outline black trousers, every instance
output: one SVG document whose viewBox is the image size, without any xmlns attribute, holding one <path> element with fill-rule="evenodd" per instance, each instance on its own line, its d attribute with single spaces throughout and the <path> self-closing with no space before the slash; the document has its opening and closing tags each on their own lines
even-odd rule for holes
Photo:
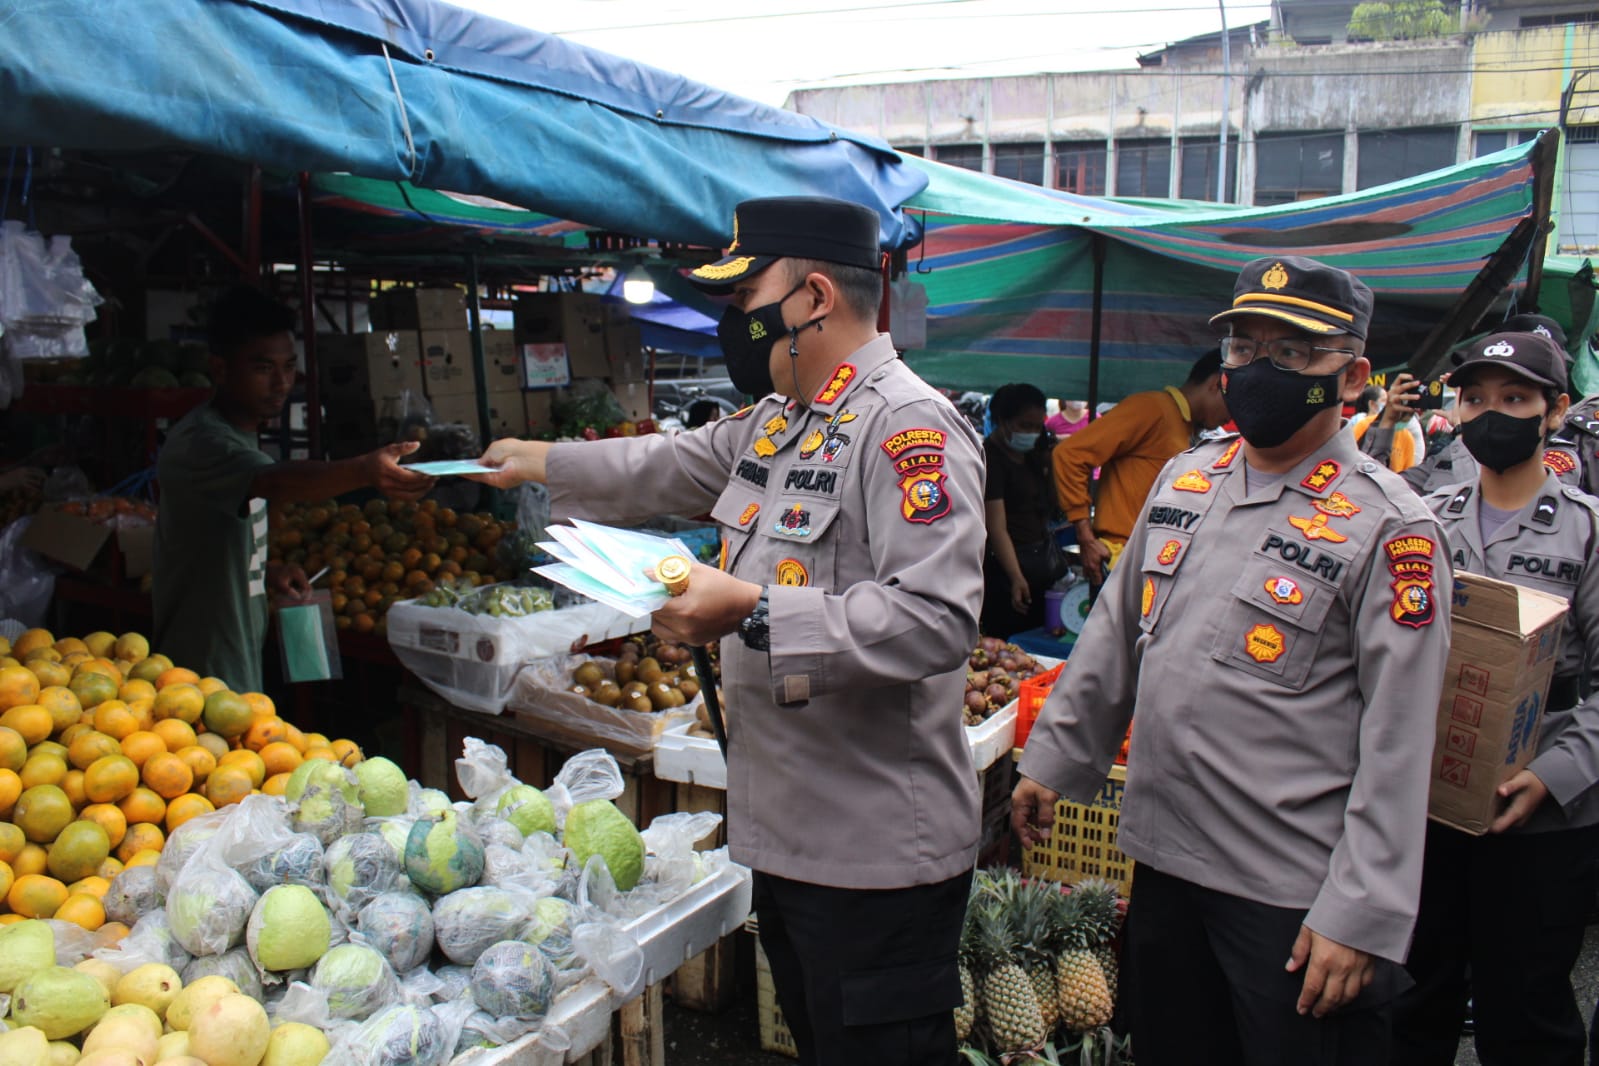
<svg viewBox="0 0 1599 1066">
<path fill-rule="evenodd" d="M 1587 1035 L 1569 978 L 1580 951 L 1585 925 L 1599 882 L 1599 827 L 1475 837 L 1432 822 L 1428 827 L 1418 923 L 1407 967 L 1417 985 L 1396 1003 L 1393 1066 L 1447 1066 L 1455 1061 L 1468 994 L 1472 1001 L 1476 1049 L 1482 1066 L 1582 1066 Z"/>
<path fill-rule="evenodd" d="M 1378 959 L 1375 980 L 1355 1002 L 1321 1019 L 1296 1013 L 1304 973 L 1284 971 L 1306 911 L 1271 906 L 1202 887 L 1139 864 L 1124 934 L 1123 979 L 1133 1050 L 1138 1066 L 1370 1066 L 1388 1059 L 1389 1005 L 1405 978 L 1399 965 Z"/>
<path fill-rule="evenodd" d="M 882 891 L 831 888 L 755 872 L 753 906 L 759 916 L 759 939 L 771 966 L 778 1001 L 805 1066 L 948 1066 L 958 1060 L 952 1010 L 962 1002 L 956 952 L 971 879 L 970 872 L 937 884 Z"/>
</svg>

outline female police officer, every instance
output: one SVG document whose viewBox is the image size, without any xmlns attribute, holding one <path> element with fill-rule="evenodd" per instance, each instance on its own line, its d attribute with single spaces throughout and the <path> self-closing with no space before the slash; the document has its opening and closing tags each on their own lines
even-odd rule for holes
<svg viewBox="0 0 1599 1066">
<path fill-rule="evenodd" d="M 1439 490 L 1427 499 L 1447 532 L 1454 567 L 1547 591 L 1572 602 L 1534 760 L 1498 789 L 1505 805 L 1485 836 L 1474 837 L 1436 822 L 1428 827 L 1419 918 L 1408 966 L 1417 986 L 1400 998 L 1395 1014 L 1394 1064 L 1453 1064 L 1470 982 L 1479 1058 L 1486 1065 L 1580 1064 L 1586 1035 L 1569 980 L 1595 893 L 1599 811 L 1592 786 L 1599 778 L 1599 699 L 1580 696 L 1599 656 L 1599 568 L 1591 563 L 1599 546 L 1599 501 L 1561 483 L 1543 461 L 1545 436 L 1561 425 L 1568 409 L 1562 353 L 1545 337 L 1529 333 L 1501 333 L 1482 338 L 1467 350 L 1450 380 L 1460 391 L 1461 440 L 1480 467 L 1475 481 Z"/>
</svg>

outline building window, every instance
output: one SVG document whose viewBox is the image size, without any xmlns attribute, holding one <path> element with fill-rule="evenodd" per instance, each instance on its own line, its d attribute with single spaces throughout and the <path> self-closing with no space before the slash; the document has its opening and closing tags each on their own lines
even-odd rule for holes
<svg viewBox="0 0 1599 1066">
<path fill-rule="evenodd" d="M 1376 131 L 1358 134 L 1357 189 L 1365 189 L 1451 166 L 1455 163 L 1458 134 L 1453 127 Z"/>
<path fill-rule="evenodd" d="M 1078 195 L 1093 196 L 1104 195 L 1106 186 L 1106 148 L 1102 142 L 1056 143 L 1056 182 L 1059 189 Z"/>
<path fill-rule="evenodd" d="M 1169 141 L 1118 141 L 1116 154 L 1117 162 L 1115 195 L 1131 197 L 1168 197 L 1170 193 L 1170 175 L 1171 149 Z"/>
<path fill-rule="evenodd" d="M 1507 148 L 1527 143 L 1537 136 L 1539 130 L 1521 130 L 1497 131 L 1479 131 L 1473 134 L 1473 158 L 1480 157 L 1498 152 Z"/>
<path fill-rule="evenodd" d="M 1313 134 L 1281 133 L 1260 135 L 1256 142 L 1256 182 L 1255 203 L 1263 206 L 1339 194 L 1342 190 L 1344 139 L 1341 133 Z"/>
<path fill-rule="evenodd" d="M 1217 161 L 1220 151 L 1219 138 L 1186 138 L 1181 143 L 1180 178 L 1180 196 L 1185 199 L 1214 201 L 1216 197 Z M 1227 167 L 1225 201 L 1232 201 L 1236 189 L 1238 145 L 1236 137 L 1230 137 L 1227 147 Z"/>
<path fill-rule="evenodd" d="M 994 175 L 1041 186 L 1044 181 L 1044 146 L 1042 142 L 995 144 L 991 146 Z"/>
<path fill-rule="evenodd" d="M 919 145 L 904 145 L 894 146 L 896 151 L 904 155 L 910 156 L 923 157 L 926 153 L 925 146 Z"/>
<path fill-rule="evenodd" d="M 1599 12 L 1591 10 L 1558 14 L 1524 15 L 1519 18 L 1519 28 L 1533 28 L 1555 26 L 1576 23 L 1592 23 L 1599 22 Z"/>
<path fill-rule="evenodd" d="M 939 145 L 934 150 L 934 158 L 939 162 L 949 165 L 976 171 L 983 171 L 983 145 Z"/>
</svg>

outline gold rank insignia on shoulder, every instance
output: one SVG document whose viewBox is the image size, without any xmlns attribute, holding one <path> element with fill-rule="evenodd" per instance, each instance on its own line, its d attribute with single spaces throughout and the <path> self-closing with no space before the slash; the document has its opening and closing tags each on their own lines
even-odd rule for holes
<svg viewBox="0 0 1599 1066">
<path fill-rule="evenodd" d="M 1173 490 L 1198 493 L 1206 493 L 1212 488 L 1211 482 L 1197 468 L 1178 477 L 1172 484 Z"/>
<path fill-rule="evenodd" d="M 739 517 L 738 524 L 741 528 L 747 526 L 755 518 L 760 509 L 760 505 L 755 503 L 749 503 Z"/>
<path fill-rule="evenodd" d="M 1341 471 L 1341 465 L 1331 459 L 1319 462 L 1316 466 L 1299 484 L 1315 493 L 1321 493 L 1338 477 Z"/>
<path fill-rule="evenodd" d="M 1261 277 L 1261 288 L 1268 290 L 1280 290 L 1286 287 L 1290 281 L 1290 277 L 1282 262 L 1277 262 Z"/>
<path fill-rule="evenodd" d="M 819 392 L 815 397 L 813 402 L 819 404 L 830 404 L 838 399 L 849 383 L 857 373 L 856 369 L 852 364 L 842 363 L 835 370 L 829 381 Z"/>
<path fill-rule="evenodd" d="M 1181 551 L 1181 545 L 1179 541 L 1173 539 L 1167 541 L 1162 547 L 1157 556 L 1157 562 L 1161 565 L 1170 565 L 1176 561 Z"/>
<path fill-rule="evenodd" d="M 1328 516 L 1323 513 L 1310 517 L 1289 516 L 1288 523 L 1301 531 L 1308 541 L 1326 540 L 1332 543 L 1346 542 L 1348 537 L 1328 527 Z"/>
<path fill-rule="evenodd" d="M 1341 492 L 1334 492 L 1326 500 L 1313 500 L 1313 505 L 1319 513 L 1332 517 L 1349 518 L 1363 510 Z"/>
<path fill-rule="evenodd" d="M 1234 439 L 1226 450 L 1212 465 L 1212 470 L 1223 470 L 1229 468 L 1233 462 L 1240 448 L 1242 441 L 1242 437 Z"/>
</svg>

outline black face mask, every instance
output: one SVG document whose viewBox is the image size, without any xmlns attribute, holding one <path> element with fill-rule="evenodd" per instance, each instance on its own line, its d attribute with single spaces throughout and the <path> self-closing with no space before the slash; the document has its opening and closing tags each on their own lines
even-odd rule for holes
<svg viewBox="0 0 1599 1066">
<path fill-rule="evenodd" d="M 1280 369 L 1263 357 L 1243 367 L 1222 369 L 1222 385 L 1226 406 L 1242 437 L 1255 448 L 1271 448 L 1281 445 L 1321 411 L 1340 403 L 1338 380 L 1343 368 L 1331 375 L 1311 376 Z"/>
<path fill-rule="evenodd" d="M 747 312 L 731 305 L 726 308 L 718 324 L 718 340 L 724 355 L 730 380 L 739 391 L 758 399 L 776 390 L 770 371 L 771 349 L 779 334 L 788 332 L 790 339 L 790 356 L 797 358 L 797 334 L 814 323 L 820 328 L 821 318 L 791 328 L 783 322 L 782 304 L 806 283 L 802 280 L 777 300 Z"/>
<path fill-rule="evenodd" d="M 1468 452 L 1484 467 L 1500 473 L 1532 458 L 1544 437 L 1544 416 L 1532 416 L 1517 418 L 1498 411 L 1484 411 L 1469 422 L 1464 422 L 1461 427 L 1461 439 Z"/>
</svg>

